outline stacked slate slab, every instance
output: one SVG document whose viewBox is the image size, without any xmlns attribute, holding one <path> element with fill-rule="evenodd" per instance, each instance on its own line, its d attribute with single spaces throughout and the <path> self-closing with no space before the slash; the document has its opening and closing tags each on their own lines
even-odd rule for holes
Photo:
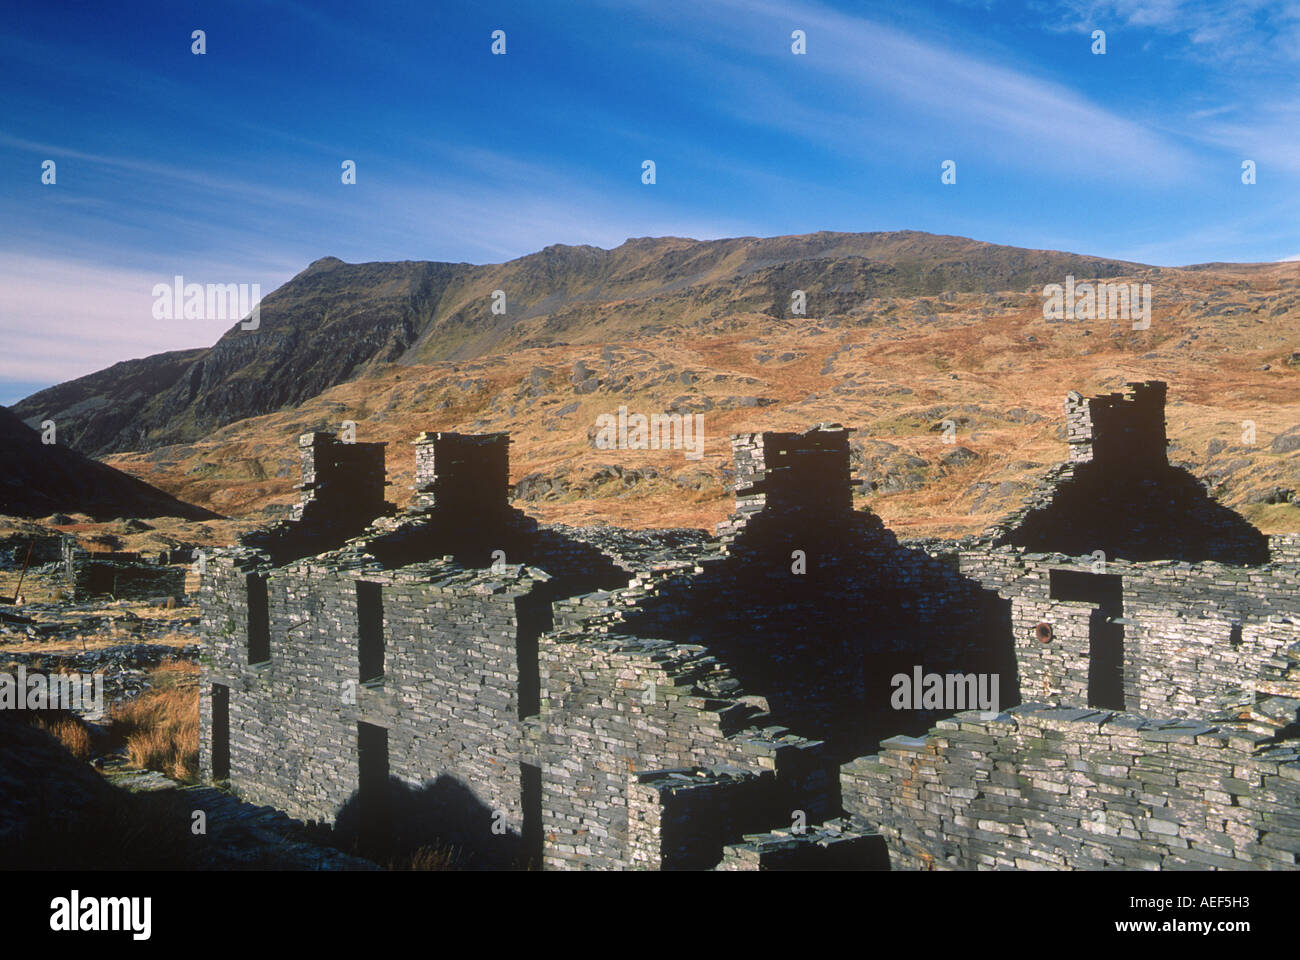
<svg viewBox="0 0 1300 960">
<path fill-rule="evenodd" d="M 880 828 L 896 867 L 916 869 L 1294 869 L 1300 843 L 1300 742 L 1293 733 L 1299 699 L 1278 698 L 1258 704 L 1251 712 L 1269 722 L 1158 720 L 1125 713 L 1029 703 L 990 717 L 978 712 L 963 713 L 941 722 L 924 738 L 898 737 L 882 742 L 880 753 L 845 764 L 841 771 L 845 809 Z"/>
<path fill-rule="evenodd" d="M 672 870 L 709 869 L 720 861 L 725 844 L 739 840 L 749 830 L 762 829 L 779 810 L 775 778 L 770 770 L 756 775 L 740 769 L 723 767 L 711 770 L 699 768 L 631 773 L 628 791 L 629 819 L 628 842 L 630 863 L 637 869 Z"/>
<path fill-rule="evenodd" d="M 68 542 L 74 539 L 67 535 L 58 533 L 45 535 L 27 534 L 15 534 L 5 537 L 0 537 L 0 568 L 11 567 L 21 568 L 26 562 L 33 566 L 64 561 Z"/>
<path fill-rule="evenodd" d="M 303 495 L 292 512 L 292 519 L 332 521 L 345 512 L 371 519 L 385 512 L 387 506 L 384 501 L 385 474 L 384 451 L 386 444 L 345 441 L 325 432 L 302 434 L 299 440 L 302 474 L 302 480 L 298 488 Z"/>
<path fill-rule="evenodd" d="M 411 512 L 425 512 L 442 508 L 468 511 L 473 514 L 490 513 L 503 508 L 509 487 L 508 433 L 470 435 L 437 432 L 420 434 L 414 442 L 416 457 L 414 495 Z"/>
<path fill-rule="evenodd" d="M 888 851 L 883 837 L 862 823 L 851 818 L 838 818 L 813 827 L 784 829 L 746 836 L 742 842 L 728 845 L 722 860 L 715 869 L 722 871 L 776 870 L 886 870 L 890 868 Z"/>
</svg>

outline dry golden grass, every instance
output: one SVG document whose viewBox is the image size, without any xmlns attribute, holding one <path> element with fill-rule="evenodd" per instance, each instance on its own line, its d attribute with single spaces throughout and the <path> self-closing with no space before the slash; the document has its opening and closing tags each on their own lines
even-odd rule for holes
<svg viewBox="0 0 1300 960">
<path fill-rule="evenodd" d="M 195 685 L 200 671 L 198 663 L 191 661 L 174 658 L 168 658 L 161 661 L 151 674 L 151 681 L 157 687 L 163 688 L 184 687 L 190 687 Z"/>
<path fill-rule="evenodd" d="M 192 696 L 178 690 L 163 692 L 151 692 L 128 704 L 116 708 L 111 715 L 111 734 L 125 743 L 130 761 L 135 767 L 156 770 L 181 781 L 192 782 L 197 772 L 198 740 L 197 691 Z"/>
<path fill-rule="evenodd" d="M 73 716 L 63 716 L 52 719 L 38 718 L 35 722 L 35 726 L 51 734 L 75 757 L 80 760 L 89 760 L 93 752 L 90 732 L 81 720 Z"/>
<path fill-rule="evenodd" d="M 34 640 L 4 645 L 5 653 L 44 653 L 57 657 L 90 650 L 95 650 L 117 645 L 122 642 L 122 633 L 115 635 L 103 635 L 92 637 L 79 637 L 73 642 L 65 645 L 47 640 Z M 159 638 L 131 637 L 131 642 L 144 645 L 174 647 L 199 642 L 197 634 L 171 632 Z"/>
<path fill-rule="evenodd" d="M 154 688 L 134 700 L 114 708 L 109 717 L 110 735 L 115 743 L 124 744 L 131 764 L 139 768 L 159 771 L 179 781 L 190 783 L 197 782 L 199 737 L 197 664 L 167 659 L 150 673 Z"/>
<path fill-rule="evenodd" d="M 1269 454 L 1270 438 L 1298 421 L 1300 369 L 1286 361 L 1300 346 L 1295 310 L 1276 316 L 1256 311 L 1256 295 L 1284 293 L 1297 268 L 1225 266 L 1210 270 L 1160 272 L 1150 330 L 1134 331 L 1125 321 L 1047 323 L 1036 291 L 863 301 L 870 318 L 825 325 L 814 317 L 795 322 L 751 313 L 642 335 L 635 315 L 606 327 L 621 308 L 615 302 L 594 308 L 587 327 L 564 329 L 565 344 L 518 347 L 470 362 L 432 361 L 406 366 L 375 364 L 363 379 L 333 387 L 299 406 L 228 425 L 204 440 L 156 452 L 116 454 L 107 461 L 186 500 L 245 520 L 166 528 L 176 536 L 205 534 L 207 544 L 264 521 L 263 507 L 294 501 L 293 437 L 352 418 L 366 440 L 388 442 L 389 497 L 400 507 L 409 501 L 415 459 L 409 442 L 420 430 L 507 431 L 512 435 L 512 482 L 534 472 L 569 479 L 572 497 L 514 504 L 542 521 L 709 528 L 728 514 L 732 502 L 719 485 L 731 462 L 728 434 L 756 430 L 801 430 L 823 420 L 855 427 L 857 441 L 885 440 L 932 462 L 945 452 L 931 428 L 931 408 L 976 406 L 975 431 L 957 438 L 982 457 L 970 470 L 932 473 L 921 488 L 858 500 L 906 536 L 975 533 L 1020 505 L 1015 497 L 983 502 L 975 516 L 973 482 L 1031 481 L 1033 472 L 1014 465 L 1028 459 L 1046 467 L 1064 458 L 1062 398 L 1068 389 L 1091 395 L 1118 390 L 1126 380 L 1163 379 L 1169 383 L 1168 436 L 1183 446 L 1170 455 L 1191 463 L 1199 476 L 1211 471 L 1206 445 L 1214 438 L 1237 446 L 1243 420 L 1257 422 L 1260 438 L 1249 468 L 1237 471 L 1223 498 L 1268 533 L 1300 527 L 1300 509 L 1261 509 L 1250 500 L 1263 482 L 1296 488 L 1300 458 Z M 587 435 L 597 415 L 617 410 L 664 411 L 682 395 L 715 401 L 705 415 L 705 459 L 691 462 L 675 451 L 603 451 L 592 448 Z M 587 489 L 583 480 L 604 464 L 657 471 L 667 483 L 643 481 L 630 491 Z M 567 377 L 578 359 L 611 382 L 628 374 L 634 381 L 616 393 L 575 394 Z M 533 368 L 546 369 L 545 395 L 526 403 L 519 392 Z M 668 487 L 680 475 L 704 470 L 718 478 L 719 488 Z M 1237 303 L 1239 312 L 1206 317 L 1196 303 Z M 765 396 L 776 403 L 760 408 L 731 406 L 729 397 Z M 1004 422 L 997 415 L 1015 406 L 1045 419 Z M 601 349 L 607 344 L 618 359 L 607 373 Z M 786 352 L 798 358 L 785 364 L 758 359 Z M 460 388 L 466 376 L 484 383 L 481 391 Z M 560 418 L 557 411 L 576 401 L 578 409 Z M 696 373 L 689 385 L 673 374 Z M 1153 280 L 1140 271 L 1127 280 Z"/>
<path fill-rule="evenodd" d="M 17 593 L 21 594 L 26 604 L 60 601 L 67 598 L 61 576 L 41 573 L 34 569 L 27 570 L 24 576 L 20 568 L 0 572 L 0 596 L 11 598 Z M 8 608 L 19 614 L 23 613 L 23 607 Z"/>
</svg>

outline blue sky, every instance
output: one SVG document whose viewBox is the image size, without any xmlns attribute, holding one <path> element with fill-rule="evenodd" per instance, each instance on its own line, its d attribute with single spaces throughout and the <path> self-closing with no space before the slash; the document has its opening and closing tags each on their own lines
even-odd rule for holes
<svg viewBox="0 0 1300 960">
<path fill-rule="evenodd" d="M 0 341 L 0 404 L 124 359 L 212 343 L 229 322 L 153 319 L 151 288 L 179 274 L 196 283 L 259 283 L 266 294 L 315 259 L 504 261 L 556 243 L 616 246 L 628 237 L 671 235 L 699 238 L 907 228 L 1161 264 L 1300 258 L 1300 3 L 1204 0 L 1049 0 L 813 3 L 725 2 L 378 3 L 286 2 L 56 4 L 10 8 L 0 34 L 0 171 Z M 1257 184 L 1241 184 L 1242 160 L 1256 161 Z M 357 184 L 340 183 L 342 161 L 356 161 Z M 491 55 L 491 33 L 506 31 L 506 55 Z M 957 184 L 940 183 L 943 161 L 957 162 Z M 206 31 L 206 54 L 191 54 L 192 30 Z M 641 163 L 656 161 L 657 183 L 641 184 Z M 42 161 L 57 163 L 57 183 L 41 184 Z M 793 30 L 805 30 L 807 54 L 791 53 Z M 1094 29 L 1106 31 L 1106 54 L 1091 53 Z"/>
</svg>

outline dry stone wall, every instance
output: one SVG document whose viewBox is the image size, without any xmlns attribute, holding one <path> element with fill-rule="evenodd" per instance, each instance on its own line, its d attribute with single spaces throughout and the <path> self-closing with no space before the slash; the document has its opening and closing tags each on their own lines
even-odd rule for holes
<svg viewBox="0 0 1300 960">
<path fill-rule="evenodd" d="M 768 722 L 763 702 L 708 694 L 709 689 L 731 688 L 727 669 L 702 646 L 616 635 L 600 638 L 571 633 L 543 637 L 541 648 L 543 703 L 535 735 L 543 773 L 542 812 L 546 868 L 619 869 L 633 866 L 628 823 L 628 777 L 637 771 L 725 767 L 739 774 L 775 777 L 771 794 L 781 822 L 791 822 L 799 809 L 810 823 L 820 821 L 838 810 L 836 771 L 821 742 L 801 737 Z M 720 843 L 711 852 L 715 863 L 722 853 Z"/>
<path fill-rule="evenodd" d="M 358 722 L 387 729 L 387 772 L 411 788 L 388 802 L 405 804 L 412 817 L 473 835 L 521 837 L 522 821 L 517 603 L 528 596 L 536 581 L 518 568 L 499 579 L 434 563 L 422 569 L 340 571 L 323 562 L 306 562 L 271 571 L 267 579 L 270 632 L 270 659 L 250 665 L 246 572 L 233 564 L 217 562 L 204 582 L 204 629 L 210 639 L 201 673 L 202 717 L 210 730 L 214 684 L 229 689 L 229 780 L 245 799 L 274 806 L 300 819 L 355 828 L 360 777 Z M 378 584 L 385 641 L 383 678 L 361 683 L 357 583 Z M 201 766 L 209 779 L 214 775 L 211 737 L 204 739 Z M 491 833 L 493 816 L 506 832 Z"/>
<path fill-rule="evenodd" d="M 841 772 L 845 809 L 878 827 L 888 844 L 894 867 L 916 869 L 1201 869 L 1294 868 L 1300 845 L 1300 742 L 1295 739 L 1297 699 L 1275 697 L 1247 709 L 1254 720 L 1210 723 L 1183 720 L 1159 721 L 1130 714 L 1028 703 L 991 717 L 970 711 L 940 722 L 927 737 L 888 739 L 879 753 L 845 764 Z"/>
<path fill-rule="evenodd" d="M 1241 691 L 1277 692 L 1269 676 L 1285 669 L 1289 649 L 1300 641 L 1300 571 L 1287 564 L 1246 567 L 1166 561 L 1143 563 L 1108 561 L 1099 576 L 1091 563 L 1060 555 L 1039 555 L 1004 549 L 996 552 L 964 551 L 958 557 L 961 571 L 1011 600 L 1011 625 L 1022 697 L 1038 701 L 1089 705 L 1091 642 L 1096 614 L 1110 614 L 1095 603 L 1053 598 L 1053 576 L 1063 572 L 1076 577 L 1118 580 L 1123 609 L 1114 612 L 1123 631 L 1124 708 L 1160 716 L 1204 716 Z M 1034 633 L 1040 622 L 1051 626 L 1051 640 L 1043 643 Z"/>
</svg>

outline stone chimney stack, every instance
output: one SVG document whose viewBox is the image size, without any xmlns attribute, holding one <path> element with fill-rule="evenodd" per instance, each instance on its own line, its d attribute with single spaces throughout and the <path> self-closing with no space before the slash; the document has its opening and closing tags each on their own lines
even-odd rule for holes
<svg viewBox="0 0 1300 960">
<path fill-rule="evenodd" d="M 409 509 L 413 513 L 450 510 L 464 511 L 468 520 L 474 513 L 496 515 L 508 509 L 509 491 L 509 433 L 465 434 L 445 432 L 419 434 L 414 443 L 416 451 L 415 495 Z"/>
<path fill-rule="evenodd" d="M 851 474 L 848 437 L 852 431 L 837 424 L 820 424 L 802 433 L 770 432 L 734 435 L 732 439 L 735 468 L 736 513 L 744 517 L 762 511 L 772 514 L 814 517 L 828 517 L 852 512 L 853 480 Z"/>
<path fill-rule="evenodd" d="M 1070 463 L 1092 463 L 1107 471 L 1146 472 L 1167 467 L 1167 440 L 1165 422 L 1166 383 L 1160 381 L 1130 382 L 1126 392 L 1085 398 L 1073 390 L 1068 394 L 1065 403 Z"/>
<path fill-rule="evenodd" d="M 390 505 L 383 500 L 386 484 L 385 457 L 385 442 L 366 443 L 343 442 L 330 433 L 316 432 L 301 435 L 299 439 L 302 475 L 300 503 L 292 511 L 292 519 L 312 523 L 333 523 L 340 520 L 351 522 L 363 517 L 366 522 L 387 513 Z"/>
</svg>

